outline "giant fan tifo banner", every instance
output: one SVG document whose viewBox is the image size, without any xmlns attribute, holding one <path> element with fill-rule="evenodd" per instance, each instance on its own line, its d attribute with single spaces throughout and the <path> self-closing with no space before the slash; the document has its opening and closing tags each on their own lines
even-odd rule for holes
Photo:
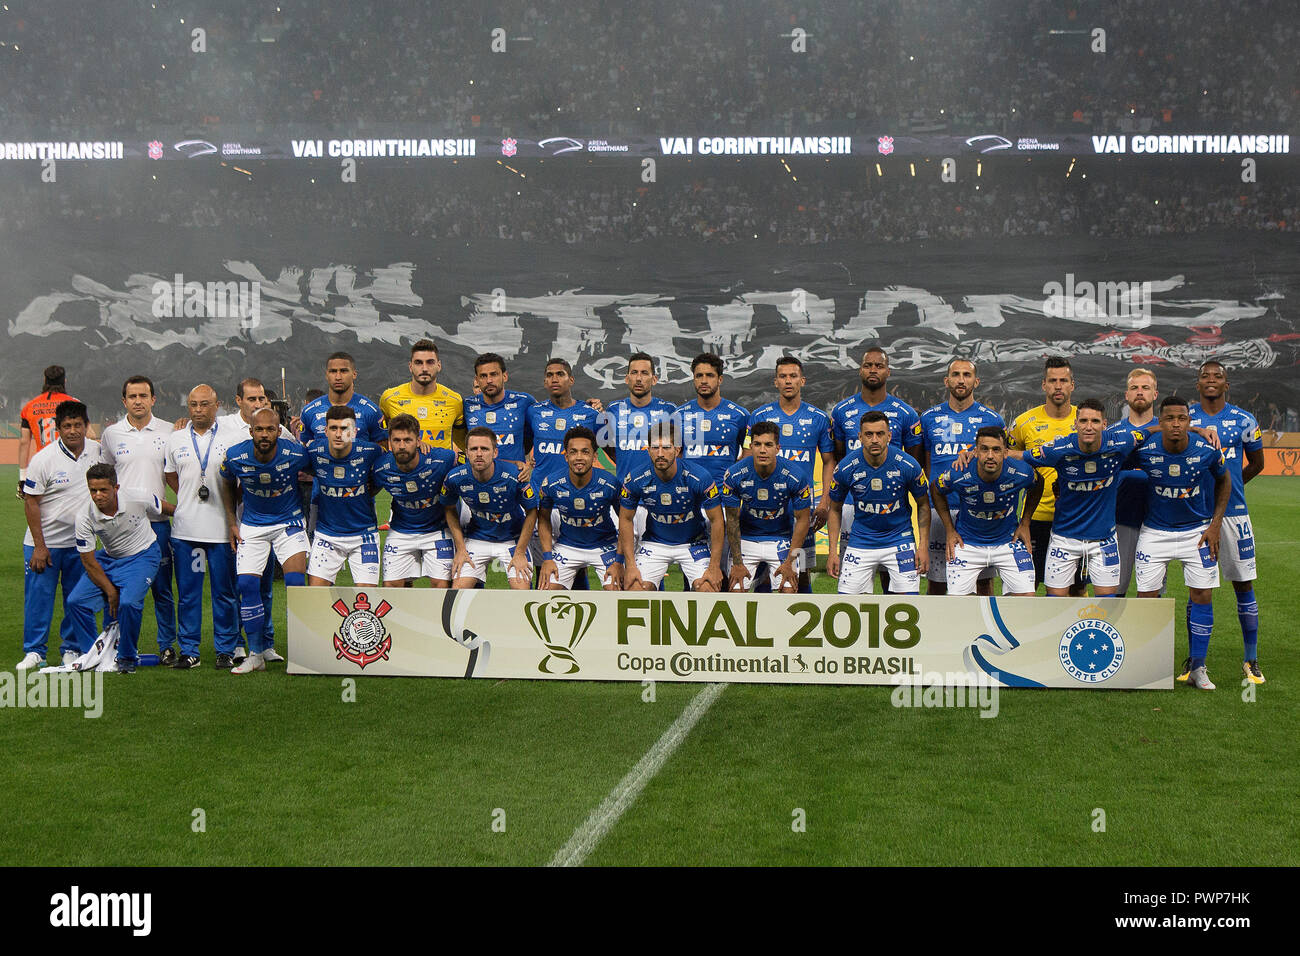
<svg viewBox="0 0 1300 956">
<path fill-rule="evenodd" d="M 886 684 L 977 680 L 1008 687 L 1115 689 L 1170 689 L 1173 685 L 1173 600 L 1164 599 L 1111 599 L 932 597 L 853 595 L 708 595 L 684 593 L 553 592 L 374 588 L 291 588 L 288 592 L 288 669 L 291 674 L 505 678 L 517 679 L 714 681 L 768 683 Z"/>
<path fill-rule="evenodd" d="M 1043 359 L 1066 354 L 1075 366 L 1078 399 L 1096 394 L 1116 412 L 1127 372 L 1140 364 L 1158 373 L 1162 394 L 1191 390 L 1198 364 L 1213 355 L 1229 368 L 1233 401 L 1259 414 L 1261 406 L 1300 407 L 1300 324 L 1290 303 L 1299 293 L 1300 238 L 1287 234 L 1129 240 L 1067 239 L 794 245 L 673 240 L 562 244 L 518 241 L 440 240 L 361 231 L 289 229 L 266 232 L 93 224 L 26 229 L 0 246 L 0 345 L 10 360 L 0 365 L 0 397 L 14 410 L 41 386 L 39 369 L 54 362 L 68 367 L 68 390 L 87 401 L 96 421 L 121 415 L 120 384 L 129 373 L 149 374 L 160 388 L 158 415 L 180 415 L 188 388 L 208 381 L 229 404 L 236 381 L 251 374 L 279 391 L 281 367 L 295 407 L 307 388 L 323 388 L 325 356 L 342 348 L 358 358 L 358 391 L 373 397 L 407 378 L 408 345 L 425 336 L 440 344 L 444 384 L 468 393 L 474 355 L 490 350 L 506 357 L 511 386 L 541 395 L 546 358 L 563 357 L 574 364 L 579 399 L 620 397 L 628 354 L 643 349 L 657 358 L 660 380 L 655 393 L 676 402 L 692 398 L 690 360 L 706 350 L 725 359 L 724 395 L 750 408 L 772 400 L 775 361 L 787 353 L 801 358 L 808 378 L 803 398 L 824 407 L 857 389 L 860 354 L 869 343 L 888 347 L 893 369 L 890 389 L 921 410 L 944 399 L 941 378 L 951 357 L 977 361 L 982 381 L 977 398 L 1008 416 L 1040 404 Z"/>
</svg>

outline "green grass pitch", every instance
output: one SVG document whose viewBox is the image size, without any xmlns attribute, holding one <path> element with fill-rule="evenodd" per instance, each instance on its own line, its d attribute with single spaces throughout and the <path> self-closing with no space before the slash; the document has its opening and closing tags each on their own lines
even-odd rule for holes
<svg viewBox="0 0 1300 956">
<path fill-rule="evenodd" d="M 1295 756 L 1298 591 L 1283 569 L 1300 540 L 1295 479 L 1259 478 L 1248 489 L 1260 555 L 1261 664 L 1268 681 L 1247 701 L 1240 674 L 1240 633 L 1230 586 L 1219 589 L 1209 667 L 1217 692 L 1002 691 L 994 720 L 971 709 L 894 709 L 888 687 L 729 686 L 587 859 L 589 864 L 1296 865 L 1300 830 L 1292 807 L 1300 782 Z M 339 677 L 288 677 L 281 666 L 241 678 L 214 670 L 210 635 L 205 635 L 202 668 L 188 672 L 143 667 L 133 678 L 106 674 L 103 717 L 89 721 L 77 710 L 0 709 L 5 814 L 0 814 L 0 863 L 8 865 L 545 864 L 668 728 L 701 688 L 660 682 L 650 703 L 640 684 L 359 678 L 348 703 Z M 22 656 L 21 504 L 11 497 L 0 509 L 0 632 L 8 635 L 6 670 Z M 1172 593 L 1178 602 L 1176 658 L 1185 656 L 1182 577 L 1175 572 Z M 156 649 L 151 604 L 147 604 L 141 648 Z M 280 648 L 285 631 L 282 589 L 274 607 Z M 15 468 L 1 468 L 0 487 L 13 487 Z"/>
</svg>

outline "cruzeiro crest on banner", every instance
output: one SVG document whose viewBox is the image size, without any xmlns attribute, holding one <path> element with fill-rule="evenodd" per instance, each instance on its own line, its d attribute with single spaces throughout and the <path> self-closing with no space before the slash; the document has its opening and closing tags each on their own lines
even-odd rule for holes
<svg viewBox="0 0 1300 956">
<path fill-rule="evenodd" d="M 393 642 L 381 620 L 393 608 L 385 599 L 372 611 L 366 593 L 358 593 L 351 609 L 340 599 L 333 604 L 333 609 L 344 619 L 333 638 L 337 659 L 348 659 L 362 668 L 381 659 L 387 659 Z"/>
<path fill-rule="evenodd" d="M 566 595 L 559 595 L 547 601 L 530 601 L 525 606 L 525 613 L 530 626 L 549 651 L 538 664 L 539 671 L 549 674 L 575 674 L 580 669 L 573 651 L 594 622 L 596 611 L 596 603 L 574 601 Z M 566 662 L 568 666 L 567 670 L 559 670 Z M 552 660 L 557 669 L 552 670 Z"/>
<path fill-rule="evenodd" d="M 1072 678 L 1085 683 L 1099 683 L 1112 677 L 1122 666 L 1125 654 L 1124 641 L 1119 631 L 1105 620 L 1106 612 L 1096 604 L 1080 611 L 1081 619 L 1064 632 L 1060 641 L 1059 656 L 1062 667 Z"/>
</svg>

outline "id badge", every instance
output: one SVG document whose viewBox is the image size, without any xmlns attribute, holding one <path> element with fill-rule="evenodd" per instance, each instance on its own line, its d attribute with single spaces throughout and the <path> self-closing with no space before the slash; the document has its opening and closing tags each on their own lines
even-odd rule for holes
<svg viewBox="0 0 1300 956">
<path fill-rule="evenodd" d="M 1104 567 L 1110 568 L 1119 566 L 1119 561 L 1118 546 L 1116 538 L 1112 536 L 1101 543 L 1101 553 Z"/>
<path fill-rule="evenodd" d="M 904 545 L 897 548 L 896 553 L 896 560 L 900 573 L 909 573 L 914 572 L 916 568 L 915 553 L 912 545 Z"/>
<path fill-rule="evenodd" d="M 1217 563 L 1210 553 L 1208 545 L 1202 544 L 1198 550 L 1201 560 L 1203 568 L 1208 569 L 1215 568 Z"/>
<path fill-rule="evenodd" d="M 434 551 L 436 558 L 440 560 L 450 560 L 454 555 L 453 542 L 448 538 L 439 539 L 434 542 L 435 546 Z"/>
<path fill-rule="evenodd" d="M 710 548 L 708 544 L 702 543 L 693 543 L 689 545 L 689 552 L 692 558 L 697 561 L 706 561 L 710 560 Z"/>
<path fill-rule="evenodd" d="M 1022 572 L 1029 572 L 1033 570 L 1033 561 L 1032 554 L 1025 548 L 1021 542 L 1017 541 L 1012 547 L 1012 554 L 1015 560 L 1018 570 Z"/>
</svg>

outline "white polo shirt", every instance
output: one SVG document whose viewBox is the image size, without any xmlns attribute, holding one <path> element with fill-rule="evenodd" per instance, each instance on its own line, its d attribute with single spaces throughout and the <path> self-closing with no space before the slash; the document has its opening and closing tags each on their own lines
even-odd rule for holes
<svg viewBox="0 0 1300 956">
<path fill-rule="evenodd" d="M 166 443 L 167 438 L 175 427 L 153 415 L 143 428 L 137 430 L 126 417 L 106 427 L 100 440 L 103 450 L 103 460 L 116 468 L 119 486 L 142 489 L 163 500 L 166 491 L 163 477 Z"/>
<path fill-rule="evenodd" d="M 75 525 L 78 515 L 91 503 L 85 473 L 91 466 L 100 462 L 102 453 L 99 442 L 87 438 L 81 456 L 75 456 L 57 439 L 31 456 L 23 489 L 26 494 L 40 497 L 41 529 L 47 548 L 72 548 L 75 543 Z M 29 527 L 24 535 L 24 545 L 34 547 L 34 539 Z"/>
<path fill-rule="evenodd" d="M 118 510 L 112 517 L 103 515 L 92 500 L 76 519 L 76 547 L 80 553 L 94 552 L 96 536 L 101 542 L 109 558 L 124 558 L 138 554 L 148 549 L 157 539 L 150 522 L 163 520 L 161 501 L 159 497 L 139 489 L 118 487 Z"/>
<path fill-rule="evenodd" d="M 178 483 L 176 509 L 172 519 L 172 537 L 180 540 L 199 543 L 221 543 L 228 539 L 226 520 L 220 493 L 220 470 L 227 448 L 241 440 L 235 429 L 223 426 L 224 419 L 220 419 L 204 433 L 195 433 L 192 424 L 169 435 L 166 443 L 164 471 L 168 474 L 176 474 Z M 209 495 L 206 501 L 199 499 L 200 485 L 207 487 Z M 200 464 L 206 457 L 206 470 Z"/>
<path fill-rule="evenodd" d="M 226 448 L 232 447 L 242 441 L 251 440 L 251 427 L 249 423 L 245 422 L 240 414 L 238 412 L 218 417 L 215 422 L 224 429 L 228 429 L 229 438 L 224 438 Z M 281 424 L 280 429 L 280 437 L 289 439 L 297 442 L 298 438 L 288 429 Z"/>
</svg>

